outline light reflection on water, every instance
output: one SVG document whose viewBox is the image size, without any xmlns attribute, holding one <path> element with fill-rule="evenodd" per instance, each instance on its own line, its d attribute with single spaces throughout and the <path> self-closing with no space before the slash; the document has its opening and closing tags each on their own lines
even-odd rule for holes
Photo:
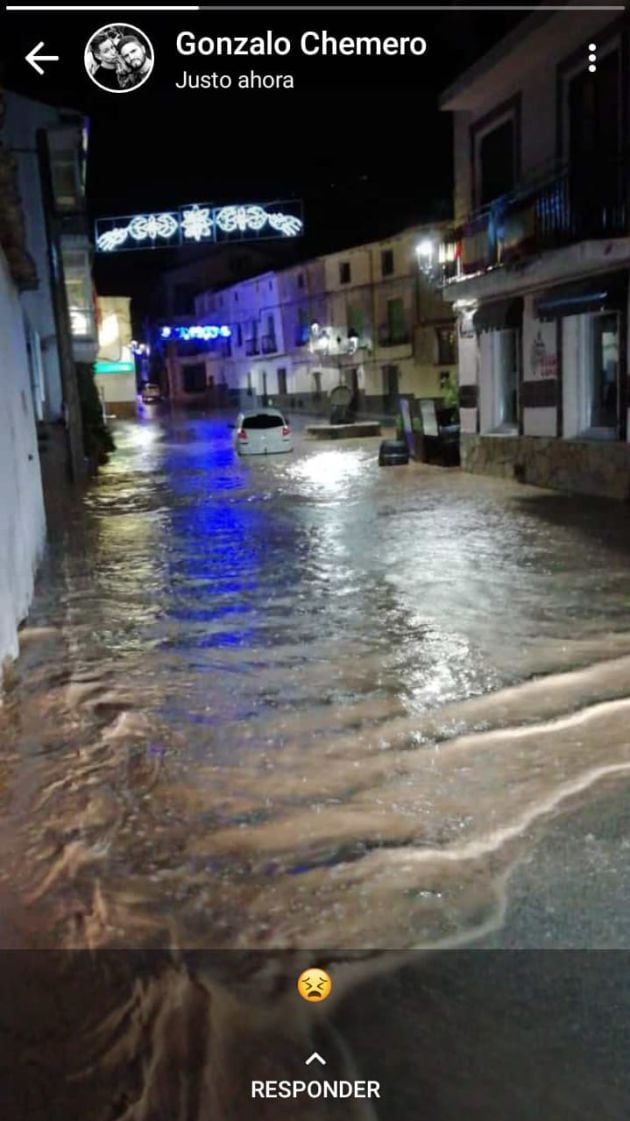
<svg viewBox="0 0 630 1121">
<path fill-rule="evenodd" d="M 569 795 L 609 773 L 624 774 L 630 751 L 623 733 L 630 668 L 628 533 L 615 509 L 449 471 L 377 467 L 377 441 L 347 442 L 330 449 L 298 435 L 295 454 L 262 461 L 238 460 L 224 417 L 176 416 L 120 425 L 117 452 L 88 493 L 80 518 L 53 540 L 5 712 L 4 784 L 8 794 L 3 836 L 5 874 L 29 899 L 50 909 L 51 937 L 65 944 L 163 943 L 174 935 L 189 945 L 410 945 L 459 937 L 471 925 L 498 922 L 497 887 L 535 825 Z M 585 723 L 571 723 L 570 713 L 584 709 Z M 599 663 L 617 657 L 615 673 Z"/>
</svg>

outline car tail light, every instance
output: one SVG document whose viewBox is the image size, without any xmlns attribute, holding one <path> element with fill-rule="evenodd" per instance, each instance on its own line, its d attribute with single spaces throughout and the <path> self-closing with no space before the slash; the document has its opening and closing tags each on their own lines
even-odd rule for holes
<svg viewBox="0 0 630 1121">
<path fill-rule="evenodd" d="M 238 435 L 238 439 L 243 440 L 247 440 L 247 432 L 243 429 L 239 429 L 237 435 Z"/>
<path fill-rule="evenodd" d="M 282 429 L 282 436 L 287 438 L 290 434 L 290 428 L 288 425 L 284 425 Z"/>
</svg>

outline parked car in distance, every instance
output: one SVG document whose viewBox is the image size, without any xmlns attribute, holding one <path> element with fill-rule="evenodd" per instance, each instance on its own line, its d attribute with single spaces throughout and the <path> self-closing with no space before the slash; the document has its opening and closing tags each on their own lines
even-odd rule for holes
<svg viewBox="0 0 630 1121">
<path fill-rule="evenodd" d="M 282 412 L 272 408 L 261 408 L 239 414 L 236 424 L 235 443 L 238 454 L 259 455 L 285 453 L 293 450 L 293 442 L 290 428 Z"/>
<path fill-rule="evenodd" d="M 159 384 L 147 382 L 142 386 L 141 395 L 142 403 L 147 404 L 156 403 L 162 400 L 162 394 Z"/>
<path fill-rule="evenodd" d="M 378 461 L 380 466 L 399 465 L 408 464 L 410 456 L 408 446 L 404 440 L 390 438 L 382 441 L 379 448 L 379 456 Z"/>
</svg>

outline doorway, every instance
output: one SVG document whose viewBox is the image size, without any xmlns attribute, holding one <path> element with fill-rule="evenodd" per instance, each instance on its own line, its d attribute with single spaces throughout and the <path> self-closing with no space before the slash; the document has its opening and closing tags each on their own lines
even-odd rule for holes
<svg viewBox="0 0 630 1121">
<path fill-rule="evenodd" d="M 587 401 L 586 418 L 587 426 L 592 429 L 602 429 L 618 433 L 620 415 L 619 404 L 619 313 L 613 312 L 592 317 L 591 328 L 590 350 L 587 373 Z"/>
<path fill-rule="evenodd" d="M 397 366 L 393 365 L 389 365 L 382 368 L 383 393 L 383 409 L 388 414 L 395 414 L 398 410 L 399 386 L 399 370 Z"/>
<path fill-rule="evenodd" d="M 520 377 L 521 333 L 519 328 L 510 328 L 493 332 L 494 370 L 494 429 L 514 431 L 518 426 L 518 388 Z"/>
</svg>

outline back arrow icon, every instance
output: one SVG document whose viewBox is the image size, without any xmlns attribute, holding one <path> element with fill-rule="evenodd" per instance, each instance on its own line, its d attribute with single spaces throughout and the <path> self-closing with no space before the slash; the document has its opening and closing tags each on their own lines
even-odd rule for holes
<svg viewBox="0 0 630 1121">
<path fill-rule="evenodd" d="M 39 50 L 45 45 L 42 40 L 25 56 L 25 60 L 41 75 L 44 75 L 44 70 L 39 64 L 40 62 L 51 61 L 59 61 L 59 56 L 52 56 L 38 55 Z"/>
<path fill-rule="evenodd" d="M 313 1052 L 310 1057 L 306 1060 L 305 1065 L 310 1065 L 316 1058 L 322 1065 L 326 1065 L 325 1060 L 317 1052 Z"/>
</svg>

